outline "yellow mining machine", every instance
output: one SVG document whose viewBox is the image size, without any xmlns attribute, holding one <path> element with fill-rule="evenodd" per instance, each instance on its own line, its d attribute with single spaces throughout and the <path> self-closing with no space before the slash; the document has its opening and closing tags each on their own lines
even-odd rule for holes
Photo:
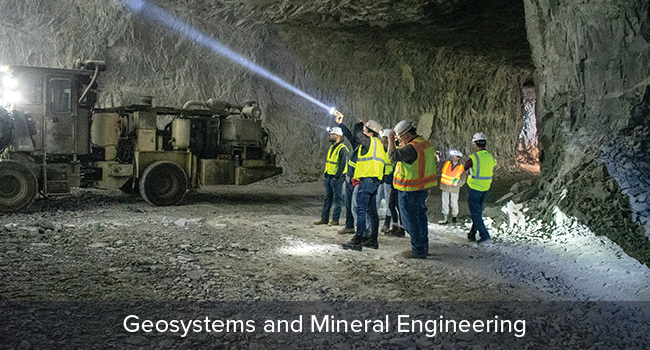
<svg viewBox="0 0 650 350">
<path fill-rule="evenodd" d="M 152 106 L 151 97 L 141 97 L 132 105 L 110 108 L 94 108 L 97 98 L 97 78 L 106 65 L 100 61 L 77 62 L 78 69 L 60 69 L 14 66 L 4 67 L 1 73 L 0 101 L 3 105 L 0 111 L 0 211 L 11 212 L 26 208 L 39 196 L 48 197 L 68 194 L 71 187 L 87 187 L 107 189 L 121 189 L 126 192 L 140 193 L 144 200 L 155 206 L 176 205 L 183 199 L 188 189 L 223 184 L 245 185 L 282 173 L 282 168 L 276 166 L 276 156 L 267 150 L 268 135 L 261 126 L 261 111 L 256 102 L 250 101 L 239 105 L 217 100 L 190 101 L 181 108 Z"/>
</svg>

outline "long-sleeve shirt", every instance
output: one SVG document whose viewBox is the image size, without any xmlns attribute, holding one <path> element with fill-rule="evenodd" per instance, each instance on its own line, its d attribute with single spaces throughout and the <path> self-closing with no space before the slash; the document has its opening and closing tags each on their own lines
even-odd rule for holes
<svg viewBox="0 0 650 350">
<path fill-rule="evenodd" d="M 357 141 L 353 136 L 357 132 L 360 130 L 363 131 L 363 123 L 358 123 L 353 126 L 353 131 L 350 131 L 345 124 L 342 123 L 338 125 L 342 130 L 344 137 L 348 139 L 352 147 L 349 156 L 349 160 L 355 163 L 357 159 L 358 155 L 358 147 L 360 146 Z M 353 177 L 354 177 L 355 167 L 351 166 L 348 164 L 346 177 L 346 181 L 351 182 Z"/>
<path fill-rule="evenodd" d="M 389 159 L 393 162 L 394 166 L 399 162 L 403 162 L 410 165 L 414 163 L 417 159 L 418 154 L 413 145 L 409 144 L 395 149 L 389 152 Z"/>
<path fill-rule="evenodd" d="M 360 143 L 358 135 L 359 133 L 368 139 L 366 146 L 370 144 L 369 138 L 363 134 L 363 127 L 364 127 L 363 123 L 359 122 L 353 126 L 353 130 L 351 132 L 344 123 L 339 124 L 339 126 L 342 130 L 343 133 L 350 143 L 352 147 L 352 149 L 356 149 Z"/>
</svg>

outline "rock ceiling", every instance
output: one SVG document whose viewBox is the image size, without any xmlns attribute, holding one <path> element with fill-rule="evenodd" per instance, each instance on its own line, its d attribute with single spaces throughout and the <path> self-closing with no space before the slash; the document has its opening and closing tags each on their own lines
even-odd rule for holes
<svg viewBox="0 0 650 350">
<path fill-rule="evenodd" d="M 267 21 L 286 27 L 314 28 L 349 31 L 361 34 L 365 32 L 382 33 L 394 38 L 415 40 L 423 44 L 448 47 L 506 59 L 517 66 L 532 68 L 531 54 L 526 35 L 523 1 L 497 0 L 317 0 L 313 1 L 295 0 L 242 0 L 245 5 Z"/>
</svg>

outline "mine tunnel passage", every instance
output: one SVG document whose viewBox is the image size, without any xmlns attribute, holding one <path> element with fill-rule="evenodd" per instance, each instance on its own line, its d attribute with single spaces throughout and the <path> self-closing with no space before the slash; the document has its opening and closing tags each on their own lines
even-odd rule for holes
<svg viewBox="0 0 650 350">
<path fill-rule="evenodd" d="M 523 101 L 523 124 L 517 147 L 517 163 L 524 169 L 534 172 L 540 172 L 539 155 L 535 108 L 536 99 L 534 86 L 526 83 L 522 89 Z"/>
</svg>

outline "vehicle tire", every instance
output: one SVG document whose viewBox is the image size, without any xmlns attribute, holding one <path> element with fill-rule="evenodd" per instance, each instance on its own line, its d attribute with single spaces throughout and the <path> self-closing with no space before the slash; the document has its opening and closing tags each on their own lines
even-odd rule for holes
<svg viewBox="0 0 650 350">
<path fill-rule="evenodd" d="M 158 161 L 148 166 L 144 171 L 141 176 L 139 184 L 140 193 L 147 203 L 156 206 L 172 206 L 178 204 L 183 198 L 187 190 L 187 177 L 183 169 L 171 162 L 165 161 Z"/>
<path fill-rule="evenodd" d="M 38 188 L 38 183 L 36 177 L 31 169 L 20 163 L 11 160 L 0 161 L 0 212 L 12 212 L 21 210 L 31 205 L 35 198 Z"/>
</svg>

